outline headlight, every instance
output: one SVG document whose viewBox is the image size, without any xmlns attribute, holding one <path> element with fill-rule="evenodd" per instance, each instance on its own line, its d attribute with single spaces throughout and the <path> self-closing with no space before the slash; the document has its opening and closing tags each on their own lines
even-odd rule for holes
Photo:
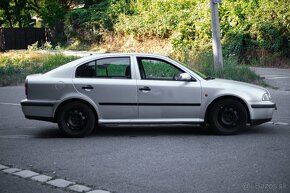
<svg viewBox="0 0 290 193">
<path fill-rule="evenodd" d="M 271 96 L 270 93 L 265 93 L 264 95 L 263 93 L 262 100 L 263 101 L 270 101 L 271 100 Z"/>
</svg>

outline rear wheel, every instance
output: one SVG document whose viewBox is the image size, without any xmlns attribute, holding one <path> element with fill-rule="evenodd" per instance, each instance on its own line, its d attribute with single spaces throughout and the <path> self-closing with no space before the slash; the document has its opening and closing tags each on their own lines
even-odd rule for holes
<svg viewBox="0 0 290 193">
<path fill-rule="evenodd" d="M 87 105 L 84 103 L 76 101 L 77 102 L 71 102 L 66 104 L 62 107 L 61 108 L 58 114 L 57 119 L 58 125 L 63 134 L 64 134 L 69 137 L 82 137 L 91 133 L 91 132 L 94 128 L 96 120 L 95 115 L 91 108 Z"/>
<path fill-rule="evenodd" d="M 234 99 L 223 99 L 216 102 L 211 109 L 210 114 L 209 121 L 211 126 L 217 133 L 225 135 L 229 135 L 234 134 L 246 125 L 247 121 L 247 111 L 243 104 L 240 102 Z"/>
</svg>

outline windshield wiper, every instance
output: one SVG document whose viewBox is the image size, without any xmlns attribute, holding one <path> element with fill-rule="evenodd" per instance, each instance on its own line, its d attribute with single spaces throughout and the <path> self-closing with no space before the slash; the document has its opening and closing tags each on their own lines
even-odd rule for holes
<svg viewBox="0 0 290 193">
<path fill-rule="evenodd" d="M 204 79 L 207 80 L 211 80 L 216 78 L 208 76 Z"/>
</svg>

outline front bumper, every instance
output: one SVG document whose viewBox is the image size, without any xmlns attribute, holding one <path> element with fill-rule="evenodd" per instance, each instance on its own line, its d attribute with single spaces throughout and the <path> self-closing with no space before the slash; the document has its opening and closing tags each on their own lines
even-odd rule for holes
<svg viewBox="0 0 290 193">
<path fill-rule="evenodd" d="M 33 101 L 25 99 L 21 101 L 21 104 L 22 110 L 24 114 L 27 119 L 41 120 L 46 121 L 50 121 L 54 122 L 54 118 L 55 102 L 45 101 L 37 101 L 33 100 Z"/>
<path fill-rule="evenodd" d="M 255 125 L 264 123 L 270 121 L 271 121 L 274 111 L 278 109 L 277 108 L 276 104 L 270 101 L 263 101 L 259 103 L 256 103 L 250 104 L 250 108 L 249 109 L 251 117 L 251 125 Z"/>
</svg>

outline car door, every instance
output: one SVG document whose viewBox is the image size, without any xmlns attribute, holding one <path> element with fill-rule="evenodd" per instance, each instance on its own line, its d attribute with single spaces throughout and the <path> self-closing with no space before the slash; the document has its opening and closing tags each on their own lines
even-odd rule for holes
<svg viewBox="0 0 290 193">
<path fill-rule="evenodd" d="M 173 122 L 180 121 L 182 122 L 187 121 L 199 121 L 201 105 L 201 91 L 200 82 L 194 78 L 190 81 L 181 81 L 176 78 L 179 74 L 184 73 L 184 71 L 168 61 L 162 59 L 149 57 L 136 57 L 141 78 L 137 80 L 137 84 L 139 115 L 139 119 L 149 119 L 159 121 Z"/>
<path fill-rule="evenodd" d="M 131 61 L 130 57 L 109 57 L 107 58 L 103 58 L 91 61 L 85 64 L 79 66 L 76 70 L 76 74 L 73 80 L 75 86 L 78 91 L 79 92 L 91 98 L 95 102 L 99 109 L 100 116 L 99 118 L 103 120 L 134 119 L 138 119 L 137 96 L 136 90 L 137 90 L 135 75 L 132 76 L 132 70 Z"/>
</svg>

